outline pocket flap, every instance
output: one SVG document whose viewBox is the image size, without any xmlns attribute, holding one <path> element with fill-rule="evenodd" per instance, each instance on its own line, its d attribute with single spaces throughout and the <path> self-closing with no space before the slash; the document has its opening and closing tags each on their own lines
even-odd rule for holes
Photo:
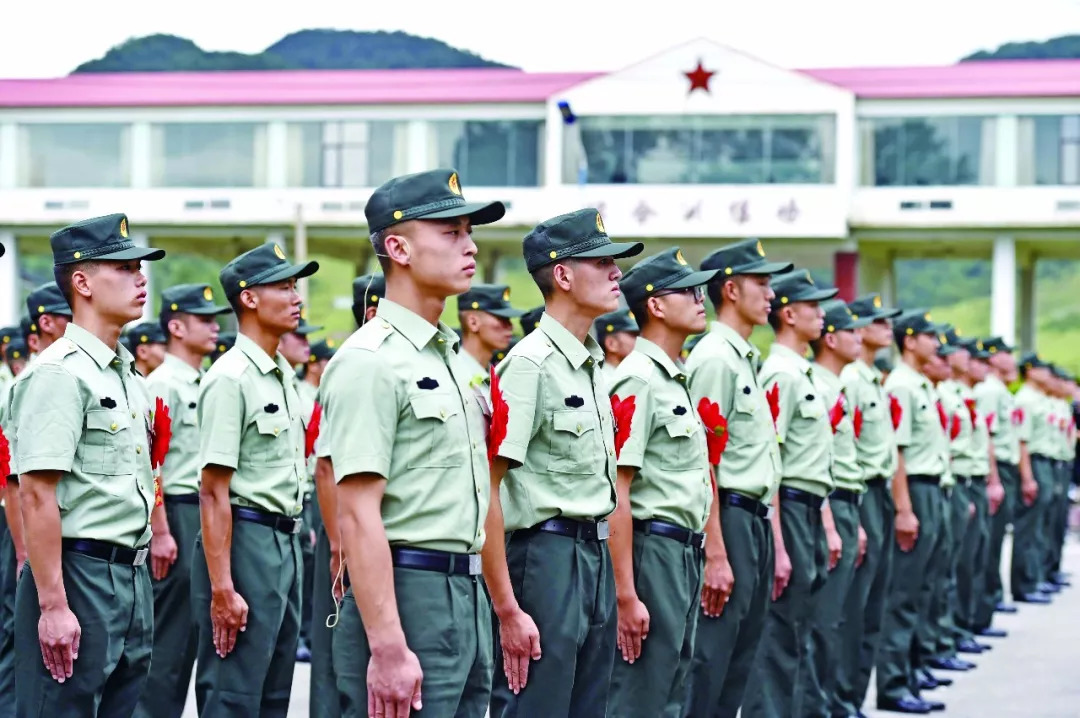
<svg viewBox="0 0 1080 718">
<path fill-rule="evenodd" d="M 409 401 L 415 416 L 419 419 L 434 419 L 444 422 L 459 412 L 460 408 L 459 402 L 453 400 L 451 394 L 446 392 L 428 393 L 413 395 Z"/>
<path fill-rule="evenodd" d="M 678 417 L 664 425 L 670 438 L 688 437 L 693 435 L 700 424 L 694 417 L 688 415 Z"/>
<path fill-rule="evenodd" d="M 589 410 L 558 410 L 554 412 L 553 421 L 553 426 L 556 431 L 562 431 L 572 433 L 576 436 L 580 436 L 593 429 L 593 413 Z"/>
<path fill-rule="evenodd" d="M 288 418 L 286 414 L 281 416 L 265 414 L 257 417 L 255 423 L 260 434 L 270 436 L 277 436 L 286 431 L 288 427 Z"/>
<path fill-rule="evenodd" d="M 120 410 L 103 410 L 88 410 L 86 417 L 86 425 L 88 429 L 99 430 L 115 434 L 122 430 L 130 427 L 130 414 Z"/>
<path fill-rule="evenodd" d="M 751 414 L 755 413 L 758 407 L 758 403 L 753 394 L 747 394 L 740 390 L 734 395 L 733 407 L 736 412 Z"/>
<path fill-rule="evenodd" d="M 825 411 L 824 407 L 820 401 L 804 401 L 800 402 L 799 413 L 802 418 L 815 419 L 824 415 Z"/>
</svg>

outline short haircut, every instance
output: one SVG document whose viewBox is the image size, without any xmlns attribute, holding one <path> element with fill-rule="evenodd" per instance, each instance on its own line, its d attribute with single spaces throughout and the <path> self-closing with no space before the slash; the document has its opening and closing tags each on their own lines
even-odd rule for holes
<svg viewBox="0 0 1080 718">
<path fill-rule="evenodd" d="M 770 311 L 767 316 L 767 320 L 771 328 L 776 332 L 781 328 L 780 311 L 783 307 L 779 309 Z"/>
<path fill-rule="evenodd" d="M 74 263 L 59 265 L 54 265 L 53 272 L 55 281 L 61 293 L 64 297 L 70 307 L 73 309 L 73 298 L 72 277 L 75 272 L 81 271 L 87 274 L 92 274 L 97 268 L 98 264 L 93 261 L 83 261 Z"/>
<path fill-rule="evenodd" d="M 823 332 L 818 339 L 812 340 L 810 344 L 811 349 L 815 357 L 819 356 L 825 347 L 826 349 L 825 338 L 828 334 Z"/>
<path fill-rule="evenodd" d="M 648 309 L 648 296 L 640 302 L 628 307 L 635 320 L 639 329 L 643 328 L 651 319 Z"/>
<path fill-rule="evenodd" d="M 159 324 L 163 332 L 166 339 L 166 344 L 173 338 L 168 326 L 170 321 L 174 318 L 177 318 L 180 312 L 174 311 L 167 307 L 163 307 L 159 316 Z"/>
<path fill-rule="evenodd" d="M 555 264 L 550 264 L 537 268 L 531 272 L 532 279 L 537 286 L 545 300 L 553 296 L 555 287 L 553 273 Z"/>
<path fill-rule="evenodd" d="M 247 311 L 247 308 L 243 306 L 240 300 L 240 293 L 228 298 L 228 302 L 238 320 L 239 320 L 242 311 Z"/>
<path fill-rule="evenodd" d="M 392 226 L 369 234 L 369 239 L 379 264 L 384 275 L 388 275 L 392 262 L 387 255 L 385 244 L 386 239 L 391 233 Z"/>
</svg>

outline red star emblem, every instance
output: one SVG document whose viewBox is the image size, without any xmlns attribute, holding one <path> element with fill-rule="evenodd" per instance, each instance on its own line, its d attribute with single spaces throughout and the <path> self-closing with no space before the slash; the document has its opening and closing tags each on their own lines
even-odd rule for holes
<svg viewBox="0 0 1080 718">
<path fill-rule="evenodd" d="M 717 73 L 714 71 L 709 71 L 705 70 L 700 59 L 696 67 L 693 71 L 682 73 L 687 77 L 690 82 L 689 94 L 697 89 L 701 89 L 709 93 L 710 91 L 708 83 L 712 76 Z"/>
</svg>

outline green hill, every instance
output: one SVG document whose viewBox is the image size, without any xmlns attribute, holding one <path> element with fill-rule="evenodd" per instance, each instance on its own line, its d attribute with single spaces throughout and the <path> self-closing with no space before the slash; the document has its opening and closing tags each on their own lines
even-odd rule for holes
<svg viewBox="0 0 1080 718">
<path fill-rule="evenodd" d="M 993 50 L 981 50 L 962 58 L 961 62 L 989 60 L 1044 59 L 1071 59 L 1080 58 L 1080 35 L 1066 35 L 1043 41 L 1012 42 L 1004 44 Z"/>
</svg>

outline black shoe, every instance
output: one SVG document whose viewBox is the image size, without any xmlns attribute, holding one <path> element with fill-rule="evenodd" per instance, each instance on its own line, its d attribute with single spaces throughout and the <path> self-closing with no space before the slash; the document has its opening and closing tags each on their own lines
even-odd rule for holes
<svg viewBox="0 0 1080 718">
<path fill-rule="evenodd" d="M 1053 574 L 1051 581 L 1059 585 L 1068 586 L 1072 586 L 1069 580 L 1070 576 L 1068 573 L 1059 571 Z"/>
<path fill-rule="evenodd" d="M 923 699 L 925 703 L 929 706 L 931 711 L 944 711 L 946 707 L 945 703 L 939 701 L 927 700 Z"/>
<path fill-rule="evenodd" d="M 928 671 L 922 670 L 917 672 L 918 687 L 919 691 L 930 691 L 937 688 L 942 684 Z"/>
<path fill-rule="evenodd" d="M 964 639 L 956 642 L 956 650 L 961 653 L 976 654 L 980 654 L 985 650 L 982 645 L 971 639 Z"/>
<path fill-rule="evenodd" d="M 1018 613 L 1018 608 L 1014 605 L 1009 604 L 1002 602 L 995 605 L 995 612 L 1006 614 L 1014 614 Z"/>
<path fill-rule="evenodd" d="M 931 712 L 932 708 L 927 702 L 912 696 L 906 696 L 899 699 L 892 699 L 878 698 L 877 705 L 877 710 L 911 714 L 927 714 Z"/>
<path fill-rule="evenodd" d="M 1051 604 L 1053 599 L 1047 594 L 1042 592 L 1037 591 L 1035 592 L 1029 593 L 1014 597 L 1015 601 L 1023 603 L 1046 605 Z"/>
<path fill-rule="evenodd" d="M 1061 592 L 1061 587 L 1049 582 L 1043 582 L 1037 585 L 1037 590 L 1046 594 L 1053 594 Z"/>
<path fill-rule="evenodd" d="M 1003 629 L 991 627 L 986 627 L 976 632 L 977 636 L 988 638 L 1004 638 L 1009 634 Z"/>
<path fill-rule="evenodd" d="M 936 658 L 929 661 L 930 667 L 940 670 L 962 672 L 970 670 L 976 665 L 955 657 L 948 658 Z"/>
<path fill-rule="evenodd" d="M 941 676 L 936 676 L 923 669 L 927 675 L 931 676 L 938 684 L 940 686 L 946 687 L 951 685 L 954 683 L 953 679 L 947 677 Z"/>
<path fill-rule="evenodd" d="M 296 652 L 296 661 L 303 663 L 310 663 L 311 659 L 311 650 L 303 643 L 299 643 Z"/>
</svg>

